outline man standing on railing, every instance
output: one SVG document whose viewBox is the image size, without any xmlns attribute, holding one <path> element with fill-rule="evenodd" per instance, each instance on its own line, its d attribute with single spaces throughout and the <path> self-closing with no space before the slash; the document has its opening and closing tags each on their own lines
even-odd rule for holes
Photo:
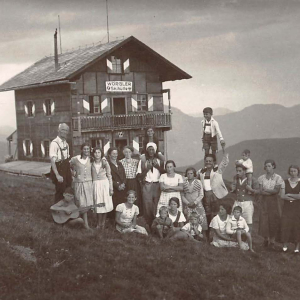
<svg viewBox="0 0 300 300">
<path fill-rule="evenodd" d="M 51 161 L 51 167 L 50 176 L 55 187 L 56 191 L 55 196 L 55 203 L 63 199 L 63 194 L 67 187 L 71 187 L 72 181 L 72 177 L 71 175 L 69 159 L 70 155 L 69 150 L 69 146 L 66 140 L 66 138 L 69 132 L 69 126 L 64 123 L 60 123 L 58 129 L 58 136 L 51 142 L 50 147 L 49 153 Z"/>
</svg>

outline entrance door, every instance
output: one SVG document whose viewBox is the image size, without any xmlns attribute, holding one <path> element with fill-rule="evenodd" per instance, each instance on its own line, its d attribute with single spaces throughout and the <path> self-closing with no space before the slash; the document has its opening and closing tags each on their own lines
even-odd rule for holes
<svg viewBox="0 0 300 300">
<path fill-rule="evenodd" d="M 126 114 L 126 110 L 125 97 L 119 97 L 115 98 L 114 96 L 113 101 L 114 115 L 120 115 L 124 114 L 124 115 Z"/>
<path fill-rule="evenodd" d="M 123 158 L 124 158 L 123 151 L 124 146 L 128 145 L 127 144 L 127 139 L 116 139 L 115 142 L 115 147 L 118 148 L 118 158 L 119 160 Z"/>
</svg>

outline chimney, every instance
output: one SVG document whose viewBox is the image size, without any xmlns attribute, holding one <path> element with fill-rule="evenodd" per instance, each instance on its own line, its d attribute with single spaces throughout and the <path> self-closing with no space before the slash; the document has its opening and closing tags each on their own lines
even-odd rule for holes
<svg viewBox="0 0 300 300">
<path fill-rule="evenodd" d="M 55 66 L 55 70 L 57 71 L 59 67 L 58 60 L 58 55 L 57 40 L 57 28 L 54 35 L 54 56 Z"/>
</svg>

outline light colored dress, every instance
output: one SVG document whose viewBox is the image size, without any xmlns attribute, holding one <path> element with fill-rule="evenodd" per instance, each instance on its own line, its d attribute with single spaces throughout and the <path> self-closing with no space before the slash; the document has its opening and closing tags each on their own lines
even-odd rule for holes
<svg viewBox="0 0 300 300">
<path fill-rule="evenodd" d="M 99 164 L 93 163 L 92 166 L 93 191 L 94 204 L 106 204 L 102 207 L 96 207 L 95 210 L 96 213 L 107 213 L 113 210 L 112 196 L 110 196 L 110 190 L 113 190 L 111 172 L 109 164 L 104 157 Z"/>
<path fill-rule="evenodd" d="M 231 215 L 227 215 L 227 217 L 225 221 L 222 221 L 219 216 L 220 215 L 216 215 L 212 220 L 210 224 L 210 227 L 216 230 L 219 230 L 221 233 L 229 238 L 229 235 L 226 234 L 226 225 L 229 220 L 230 216 Z M 221 248 L 224 247 L 239 247 L 238 243 L 234 241 L 229 241 L 223 240 L 218 237 L 216 233 L 214 233 L 213 240 L 211 243 L 213 246 Z M 248 244 L 244 242 L 242 242 L 242 249 L 244 250 L 248 250 L 249 248 Z"/>
<path fill-rule="evenodd" d="M 168 207 L 170 198 L 175 197 L 179 199 L 180 206 L 179 206 L 178 210 L 182 212 L 182 203 L 181 196 L 180 192 L 166 192 L 162 191 L 160 197 L 157 208 L 157 213 L 156 215 L 158 218 L 159 214 L 159 210 L 161 206 L 165 206 Z M 177 186 L 181 183 L 183 183 L 183 179 L 181 175 L 175 173 L 174 177 L 168 177 L 167 174 L 162 174 L 160 177 L 159 182 L 171 186 Z"/>
<path fill-rule="evenodd" d="M 73 185 L 75 197 L 76 205 L 80 207 L 85 207 L 93 205 L 93 190 L 91 170 L 91 162 L 89 157 L 82 159 L 80 154 L 72 158 L 70 162 L 71 168 L 76 172 L 75 176 L 73 180 Z"/>
<path fill-rule="evenodd" d="M 139 214 L 139 210 L 138 206 L 134 205 L 130 208 L 127 208 L 125 203 L 122 203 L 116 206 L 116 212 L 120 212 L 121 213 L 120 217 L 120 221 L 123 223 L 127 224 L 131 224 L 133 220 L 134 216 L 136 216 Z M 116 228 L 119 232 L 123 233 L 132 232 L 136 232 L 141 234 L 148 235 L 148 234 L 145 228 L 141 226 L 137 225 L 136 224 L 136 228 L 131 228 L 133 227 L 126 228 L 122 227 L 118 224 L 116 224 Z"/>
<path fill-rule="evenodd" d="M 194 179 L 190 184 L 187 178 L 184 182 L 183 188 L 182 197 L 183 198 L 190 203 L 192 202 L 196 202 L 195 207 L 191 208 L 184 204 L 184 212 L 186 216 L 187 220 L 192 212 L 196 212 L 198 214 L 199 218 L 199 222 L 202 227 L 203 230 L 208 230 L 208 227 L 206 215 L 202 202 L 204 195 L 202 184 L 200 180 L 196 179 Z"/>
</svg>

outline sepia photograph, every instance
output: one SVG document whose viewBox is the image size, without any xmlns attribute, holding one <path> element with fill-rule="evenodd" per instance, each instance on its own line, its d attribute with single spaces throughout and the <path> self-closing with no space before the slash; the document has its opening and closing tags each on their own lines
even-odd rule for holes
<svg viewBox="0 0 300 300">
<path fill-rule="evenodd" d="M 300 54 L 300 0 L 294 0 L 53 0 L 0 0 L 0 254 L 0 300 L 82 300 L 185 300 L 193 299 L 297 300 L 300 295 Z"/>
</svg>

